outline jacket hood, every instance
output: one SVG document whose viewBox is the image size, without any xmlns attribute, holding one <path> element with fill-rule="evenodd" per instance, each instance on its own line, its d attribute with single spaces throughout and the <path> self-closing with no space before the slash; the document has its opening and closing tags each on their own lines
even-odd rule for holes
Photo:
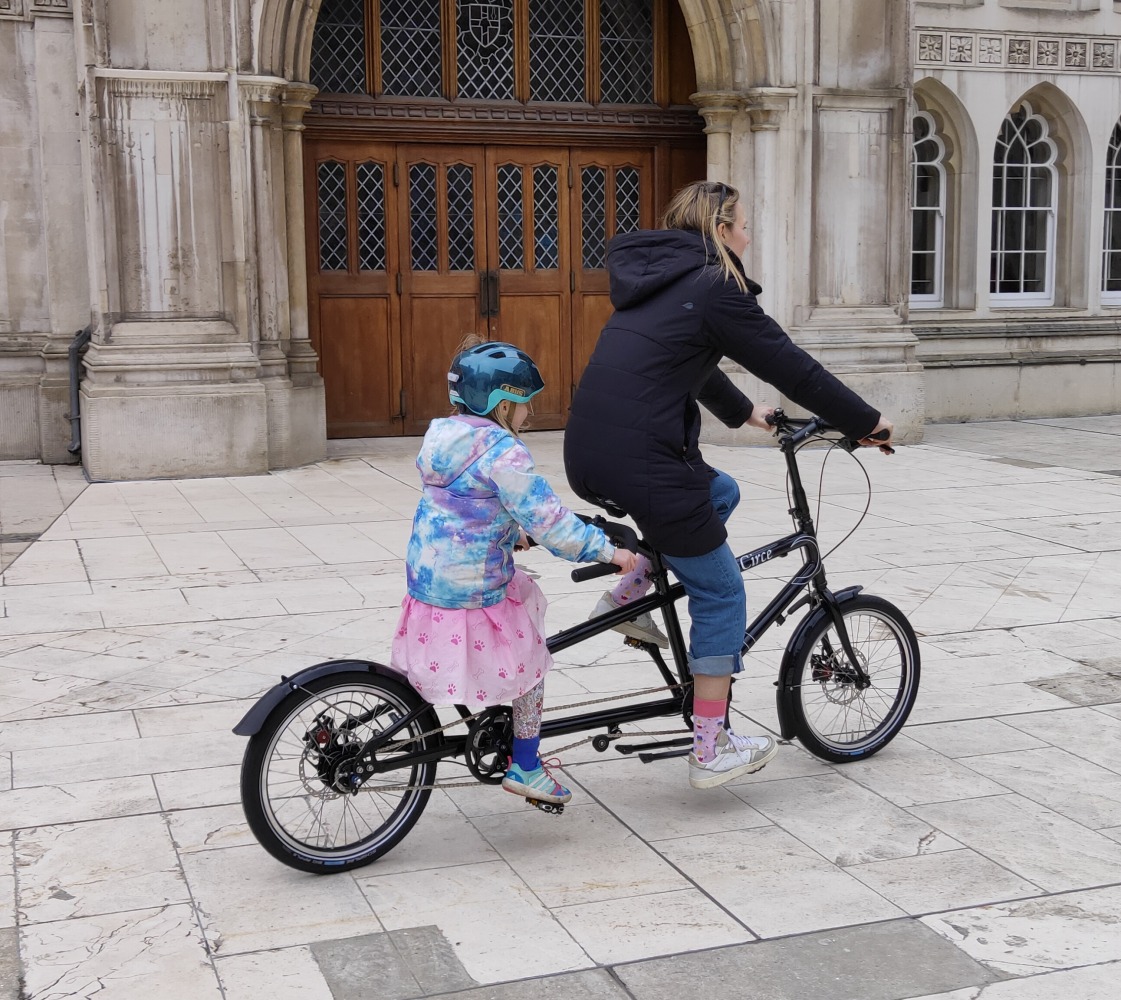
<svg viewBox="0 0 1121 1000">
<path fill-rule="evenodd" d="M 610 240 L 607 257 L 610 285 L 610 298 L 614 308 L 623 309 L 635 306 L 685 275 L 711 265 L 720 266 L 720 258 L 699 232 L 687 230 L 640 230 L 618 236 Z M 750 292 L 755 295 L 762 293 L 762 287 L 746 278 Z M 743 272 L 742 263 L 733 256 L 738 269 Z"/>
<path fill-rule="evenodd" d="M 513 440 L 509 432 L 486 418 L 465 416 L 435 419 L 431 422 L 416 461 L 422 484 L 447 488 L 485 454 L 505 439 Z"/>
</svg>

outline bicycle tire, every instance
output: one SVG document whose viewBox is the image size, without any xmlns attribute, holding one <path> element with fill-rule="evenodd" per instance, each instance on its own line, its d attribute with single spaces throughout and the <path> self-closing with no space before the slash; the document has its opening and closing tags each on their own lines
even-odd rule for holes
<svg viewBox="0 0 1121 1000">
<path fill-rule="evenodd" d="M 315 678 L 288 696 L 271 713 L 257 734 L 250 737 L 241 768 L 241 798 L 248 825 L 261 846 L 273 857 L 294 869 L 319 874 L 336 873 L 367 865 L 397 845 L 419 820 L 432 790 L 416 788 L 397 792 L 379 792 L 380 785 L 431 785 L 437 772 L 435 760 L 369 776 L 357 792 L 341 792 L 332 783 L 349 755 L 384 727 L 383 722 L 403 717 L 426 704 L 409 686 L 376 674 L 349 672 Z M 440 725 L 430 705 L 377 756 L 431 749 L 443 743 L 442 734 L 429 732 Z M 371 719 L 358 723 L 358 717 L 373 712 Z M 308 824 L 308 833 L 301 832 L 300 823 Z M 332 831 L 342 834 L 337 843 Z"/>
<path fill-rule="evenodd" d="M 800 630 L 785 658 L 779 682 L 780 711 L 785 712 L 797 737 L 812 754 L 830 762 L 842 763 L 869 758 L 889 743 L 906 722 L 917 697 L 920 674 L 920 656 L 917 638 L 906 616 L 891 603 L 873 595 L 857 594 L 841 601 L 839 605 L 854 650 L 872 684 L 861 691 L 854 682 L 832 620 L 825 608 L 818 608 L 804 630 Z"/>
</svg>

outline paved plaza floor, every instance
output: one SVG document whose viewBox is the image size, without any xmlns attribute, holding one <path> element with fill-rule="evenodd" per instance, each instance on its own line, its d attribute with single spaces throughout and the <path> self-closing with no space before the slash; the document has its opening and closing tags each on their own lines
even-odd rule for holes
<svg viewBox="0 0 1121 1000">
<path fill-rule="evenodd" d="M 922 687 L 908 727 L 868 762 L 833 767 L 788 744 L 761 774 L 708 792 L 691 790 L 681 758 L 648 765 L 585 745 L 561 754 L 574 801 L 560 817 L 544 815 L 491 785 L 437 792 L 405 842 L 370 867 L 326 877 L 299 874 L 271 859 L 245 829 L 237 780 L 244 743 L 230 728 L 280 674 L 345 655 L 385 660 L 404 585 L 402 559 L 417 495 L 415 439 L 336 443 L 330 460 L 264 477 L 86 485 L 74 469 L 0 463 L 0 960 L 0 999 L 225 1000 L 530 1000 L 671 1000 L 699 996 L 778 1000 L 1114 1000 L 1121 981 L 1121 416 L 928 427 L 925 444 L 862 457 L 875 488 L 865 523 L 826 563 L 834 587 L 858 583 L 906 610 L 922 640 Z M 707 458 L 739 479 L 745 497 L 730 530 L 740 552 L 788 531 L 781 455 L 775 449 L 708 447 Z M 657 674 L 613 633 L 560 653 L 545 702 L 557 706 L 652 686 Z M 790 623 L 763 639 L 736 686 L 737 730 L 776 729 L 773 682 Z M 841 540 L 865 509 L 864 476 L 837 452 L 825 464 L 819 523 L 827 547 Z M 603 587 L 571 583 L 567 565 L 536 549 L 521 559 L 550 597 L 549 625 L 558 629 L 584 619 Z M 558 432 L 528 436 L 540 468 L 564 491 Z M 787 564 L 779 559 L 748 579 L 749 602 L 762 607 Z M 823 452 L 804 452 L 808 484 L 816 495 Z"/>
</svg>

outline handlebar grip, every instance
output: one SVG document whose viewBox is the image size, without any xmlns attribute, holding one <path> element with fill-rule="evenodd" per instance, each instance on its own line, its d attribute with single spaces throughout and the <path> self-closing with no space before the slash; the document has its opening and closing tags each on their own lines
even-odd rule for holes
<svg viewBox="0 0 1121 1000">
<path fill-rule="evenodd" d="M 619 567 L 612 563 L 595 563 L 579 567 L 571 572 L 571 578 L 575 583 L 583 582 L 603 576 L 611 575 L 619 571 Z"/>
</svg>

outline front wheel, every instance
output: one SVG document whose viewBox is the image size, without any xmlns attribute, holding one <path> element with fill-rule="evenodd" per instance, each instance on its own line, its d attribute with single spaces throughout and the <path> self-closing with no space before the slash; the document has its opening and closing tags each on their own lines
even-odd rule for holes
<svg viewBox="0 0 1121 1000">
<path fill-rule="evenodd" d="M 780 708 L 805 747 L 816 756 L 832 762 L 847 762 L 869 758 L 889 743 L 906 722 L 917 696 L 920 671 L 920 657 L 917 639 L 907 618 L 893 604 L 872 595 L 855 595 L 839 604 L 853 650 L 870 683 L 862 688 L 843 649 L 832 619 L 824 608 L 818 608 L 811 623 L 788 650 L 779 681 Z"/>
<path fill-rule="evenodd" d="M 298 870 L 316 873 L 340 872 L 370 863 L 402 840 L 419 818 L 429 799 L 436 769 L 435 761 L 409 762 L 410 756 L 439 747 L 443 742 L 435 712 L 408 686 L 377 674 L 350 672 L 319 677 L 294 691 L 277 706 L 247 745 L 241 771 L 241 794 L 248 825 L 259 842 L 273 857 Z M 415 712 L 415 717 L 371 755 L 364 747 L 374 738 Z M 401 766 L 371 774 L 366 771 L 372 762 L 392 764 L 398 758 Z"/>
</svg>

